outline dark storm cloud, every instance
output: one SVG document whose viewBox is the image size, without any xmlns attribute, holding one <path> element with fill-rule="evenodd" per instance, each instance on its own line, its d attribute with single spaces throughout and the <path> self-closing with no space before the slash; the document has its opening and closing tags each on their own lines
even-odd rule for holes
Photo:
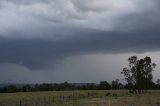
<svg viewBox="0 0 160 106">
<path fill-rule="evenodd" d="M 144 33 L 145 32 L 131 33 L 118 33 L 113 32 L 109 33 L 96 32 L 94 33 L 88 32 L 84 33 L 84 32 L 80 33 L 79 31 L 79 37 L 57 41 L 37 40 L 7 40 L 3 39 L 0 44 L 0 50 L 1 48 L 0 56 L 1 60 L 0 61 L 2 63 L 14 63 L 24 65 L 32 69 L 39 69 L 44 68 L 51 62 L 55 62 L 55 63 L 60 59 L 70 56 L 87 54 L 102 53 L 113 53 L 134 52 L 141 52 L 159 50 L 160 41 L 160 37 L 155 35 L 152 31 L 154 30 L 151 30 L 151 32 L 148 31 Z M 135 34 L 140 36 L 134 36 Z M 113 36 L 117 36 L 118 37 L 113 37 Z M 149 35 L 152 34 L 152 36 Z M 141 35 L 138 34 L 140 33 Z"/>
<path fill-rule="evenodd" d="M 159 7 L 158 9 L 159 2 L 155 1 L 147 0 L 146 2 L 147 6 L 141 5 L 146 1 L 144 0 L 140 2 L 136 0 L 134 2 L 130 0 L 126 3 L 134 7 L 131 8 L 123 3 L 125 3 L 124 1 L 119 5 L 115 5 L 116 1 L 108 0 L 108 2 L 104 0 L 100 2 L 94 3 L 94 0 L 90 2 L 84 0 L 80 1 L 72 0 L 63 1 L 56 0 L 52 2 L 48 0 L 44 1 L 40 0 L 35 0 L 31 1 L 25 0 L 7 0 L 4 2 L 1 1 L 2 8 L 0 11 L 2 13 L 2 17 L 0 19 L 1 24 L 0 29 L 0 63 L 9 63 L 20 64 L 35 70 L 45 68 L 53 61 L 55 65 L 59 60 L 71 56 L 87 54 L 104 53 L 118 53 L 135 52 L 139 52 L 154 51 L 159 50 L 160 46 L 160 35 L 160 20 Z M 105 4 L 101 8 L 101 5 L 106 3 L 111 3 L 112 5 L 105 8 Z M 154 5 L 150 5 L 151 2 Z M 12 17 L 10 20 L 10 15 Z"/>
</svg>

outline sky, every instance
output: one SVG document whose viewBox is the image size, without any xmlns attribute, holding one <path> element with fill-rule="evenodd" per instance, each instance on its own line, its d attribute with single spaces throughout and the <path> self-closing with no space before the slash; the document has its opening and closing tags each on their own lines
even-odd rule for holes
<svg viewBox="0 0 160 106">
<path fill-rule="evenodd" d="M 120 73 L 123 68 L 128 65 L 127 59 L 131 56 L 135 55 L 142 59 L 146 56 L 150 56 L 157 66 L 153 74 L 155 80 L 160 77 L 160 34 L 160 0 L 0 0 L 0 83 L 51 83 L 68 81 L 69 82 L 91 82 L 98 83 L 99 81 L 106 80 L 109 82 L 118 78 L 124 83 L 124 78 Z"/>
</svg>

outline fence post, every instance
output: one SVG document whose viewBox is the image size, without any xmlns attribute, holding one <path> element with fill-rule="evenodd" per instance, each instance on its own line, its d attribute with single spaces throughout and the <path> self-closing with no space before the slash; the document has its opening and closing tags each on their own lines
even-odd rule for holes
<svg viewBox="0 0 160 106">
<path fill-rule="evenodd" d="M 54 95 L 52 99 L 53 101 L 52 105 L 53 103 L 54 105 L 55 100 Z"/>
<path fill-rule="evenodd" d="M 112 106 L 109 104 L 111 104 L 110 97 L 108 101 L 108 106 Z"/>
<path fill-rule="evenodd" d="M 36 96 L 33 101 L 33 106 L 36 106 Z"/>
<path fill-rule="evenodd" d="M 57 96 L 57 100 L 55 101 L 59 102 L 59 96 Z"/>
<path fill-rule="evenodd" d="M 62 96 L 60 94 L 60 104 L 62 101 Z"/>
<path fill-rule="evenodd" d="M 44 106 L 48 105 L 46 103 L 46 97 L 44 97 Z"/>
<path fill-rule="evenodd" d="M 41 106 L 41 99 L 39 98 L 37 98 L 37 103 L 35 103 L 39 106 Z"/>
<path fill-rule="evenodd" d="M 50 99 L 50 95 L 48 98 L 48 105 L 51 105 Z"/>
<path fill-rule="evenodd" d="M 28 100 L 24 100 L 24 106 L 28 106 L 27 101 Z"/>
<path fill-rule="evenodd" d="M 65 102 L 64 98 L 64 94 L 62 97 L 62 101 Z"/>
<path fill-rule="evenodd" d="M 0 102 L 0 106 L 2 106 L 1 101 Z"/>
<path fill-rule="evenodd" d="M 21 105 L 19 106 L 22 106 L 22 102 L 21 99 L 19 104 Z"/>
</svg>

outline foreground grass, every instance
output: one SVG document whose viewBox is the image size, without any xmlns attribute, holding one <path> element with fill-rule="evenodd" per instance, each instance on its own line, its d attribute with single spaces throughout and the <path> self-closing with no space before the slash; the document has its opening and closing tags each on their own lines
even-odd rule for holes
<svg viewBox="0 0 160 106">
<path fill-rule="evenodd" d="M 0 94 L 0 105 L 8 106 L 8 104 L 14 103 L 14 106 L 20 106 L 20 101 L 25 101 L 27 104 L 27 106 L 35 106 L 33 105 L 40 106 L 110 106 L 108 105 L 113 106 L 160 106 L 160 91 L 158 90 L 154 90 L 147 92 L 149 93 L 139 95 L 137 94 L 131 94 L 126 90 L 95 90 L 91 91 L 89 90 L 87 91 L 60 91 L 40 92 L 31 92 L 23 93 L 25 92 L 15 93 L 4 93 Z M 21 105 L 26 105 L 26 104 L 22 103 Z M 46 101 L 45 102 L 45 103 L 42 102 Z"/>
</svg>

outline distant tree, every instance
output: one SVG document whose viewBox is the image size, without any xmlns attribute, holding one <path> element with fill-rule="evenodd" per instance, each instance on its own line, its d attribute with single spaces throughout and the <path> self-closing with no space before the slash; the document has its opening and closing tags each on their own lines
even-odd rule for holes
<svg viewBox="0 0 160 106">
<path fill-rule="evenodd" d="M 31 92 L 32 90 L 31 86 L 30 85 L 26 85 L 22 87 L 22 91 L 25 92 Z"/>
<path fill-rule="evenodd" d="M 138 60 L 137 56 L 132 56 L 129 58 L 128 59 L 129 64 L 128 67 L 123 68 L 122 72 L 120 72 L 124 75 L 125 79 L 128 83 L 132 89 L 134 91 L 138 90 L 138 94 L 139 93 L 143 92 L 141 91 L 147 89 L 151 86 L 152 86 L 153 82 L 152 81 L 153 75 L 152 77 L 152 72 L 154 69 L 156 65 L 155 63 L 152 63 L 151 58 L 147 56 L 143 59 L 140 59 Z"/>
<path fill-rule="evenodd" d="M 118 89 L 122 88 L 123 85 L 120 83 L 119 79 L 115 79 L 117 80 L 113 80 L 111 83 L 112 90 L 113 89 Z"/>
<path fill-rule="evenodd" d="M 39 83 L 38 85 L 37 82 L 34 86 L 34 91 L 39 91 L 40 89 Z"/>
<path fill-rule="evenodd" d="M 67 90 L 71 89 L 71 85 L 67 82 L 65 82 L 61 84 L 61 89 L 63 90 Z"/>
<path fill-rule="evenodd" d="M 13 93 L 18 91 L 18 89 L 15 85 L 11 85 L 7 87 L 6 88 L 8 93 Z"/>
<path fill-rule="evenodd" d="M 99 89 L 103 90 L 110 89 L 111 89 L 111 85 L 106 81 L 101 81 L 99 84 Z"/>
</svg>

